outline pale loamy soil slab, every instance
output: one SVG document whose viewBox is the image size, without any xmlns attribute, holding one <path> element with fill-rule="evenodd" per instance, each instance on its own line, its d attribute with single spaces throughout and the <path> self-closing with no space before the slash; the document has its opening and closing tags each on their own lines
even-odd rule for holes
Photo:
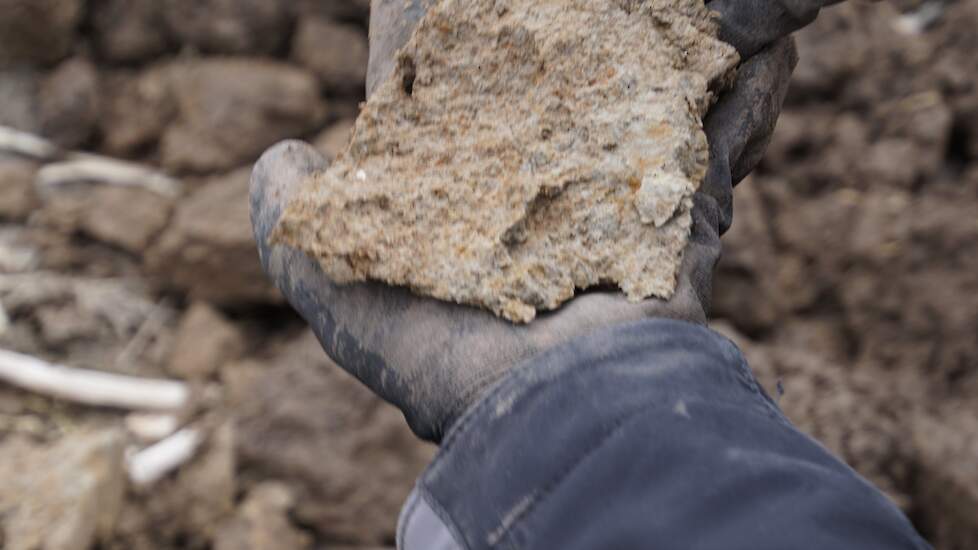
<svg viewBox="0 0 978 550">
<path fill-rule="evenodd" d="M 708 10 L 698 0 L 443 0 L 430 10 L 398 57 L 395 70 L 365 105 L 356 123 L 351 145 L 329 169 L 312 178 L 288 207 L 271 239 L 300 249 L 317 260 L 337 284 L 371 279 L 408 287 L 421 295 L 484 307 L 514 322 L 530 322 L 539 310 L 555 309 L 581 288 L 615 283 L 631 300 L 671 297 L 691 224 L 692 195 L 705 175 L 709 153 L 701 122 L 717 91 L 730 82 L 738 59 L 735 50 L 718 40 Z"/>
</svg>

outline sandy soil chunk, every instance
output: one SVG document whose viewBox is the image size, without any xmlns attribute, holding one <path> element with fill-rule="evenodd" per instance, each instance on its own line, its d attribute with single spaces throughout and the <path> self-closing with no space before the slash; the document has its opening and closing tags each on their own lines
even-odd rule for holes
<svg viewBox="0 0 978 550">
<path fill-rule="evenodd" d="M 729 82 L 738 57 L 733 49 L 718 40 L 708 10 L 698 0 L 558 0 L 444 0 L 430 10 L 400 54 L 393 75 L 379 87 L 359 115 L 351 146 L 330 169 L 314 177 L 286 211 L 272 239 L 301 249 L 319 261 L 328 275 L 339 284 L 370 279 L 409 287 L 419 294 L 486 308 L 514 322 L 530 322 L 539 310 L 554 309 L 574 295 L 575 289 L 614 283 L 632 300 L 671 297 L 691 223 L 692 196 L 706 172 L 708 149 L 701 122 L 718 88 Z"/>
</svg>

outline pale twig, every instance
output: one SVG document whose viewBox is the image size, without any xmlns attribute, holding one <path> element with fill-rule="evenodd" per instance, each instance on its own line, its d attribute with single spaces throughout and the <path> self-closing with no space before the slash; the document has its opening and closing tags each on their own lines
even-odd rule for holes
<svg viewBox="0 0 978 550">
<path fill-rule="evenodd" d="M 134 435 L 141 440 L 146 441 L 157 441 L 172 434 L 179 426 L 180 421 L 178 416 L 173 414 L 159 413 L 131 412 L 127 415 L 125 419 L 126 428 Z"/>
<path fill-rule="evenodd" d="M 185 383 L 169 380 L 141 378 L 52 364 L 35 357 L 6 350 L 0 350 L 0 380 L 23 389 L 83 404 L 141 410 L 175 411 L 184 407 L 189 401 L 189 390 Z"/>
<path fill-rule="evenodd" d="M 61 150 L 51 142 L 41 137 L 6 126 L 0 125 L 0 152 L 10 153 L 44 161 L 55 159 L 62 154 Z"/>
<path fill-rule="evenodd" d="M 124 186 L 140 186 L 167 197 L 175 197 L 179 195 L 181 186 L 179 181 L 150 167 L 130 162 L 88 154 L 75 154 L 66 160 L 45 165 L 37 172 L 37 185 L 46 188 L 70 183 L 85 182 L 93 182 Z"/>
<path fill-rule="evenodd" d="M 66 153 L 49 141 L 36 135 L 5 126 L 0 126 L 0 152 L 21 155 L 45 162 L 49 162 L 38 171 L 36 182 L 39 187 L 46 188 L 69 183 L 88 182 L 127 186 L 139 186 L 168 197 L 175 197 L 180 194 L 181 186 L 179 181 L 151 167 L 131 162 L 93 154 L 76 152 Z"/>
<path fill-rule="evenodd" d="M 10 324 L 10 320 L 5 308 L 0 301 L 0 337 L 9 330 Z"/>
<path fill-rule="evenodd" d="M 133 484 L 140 486 L 148 485 L 157 481 L 192 458 L 204 438 L 198 430 L 191 428 L 184 428 L 171 436 L 153 445 L 129 455 L 126 460 L 126 464 L 130 479 Z"/>
</svg>

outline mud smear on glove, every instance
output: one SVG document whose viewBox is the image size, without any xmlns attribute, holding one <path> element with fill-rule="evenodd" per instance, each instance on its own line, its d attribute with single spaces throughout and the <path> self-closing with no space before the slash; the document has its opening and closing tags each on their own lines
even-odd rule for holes
<svg viewBox="0 0 978 550">
<path fill-rule="evenodd" d="M 271 238 L 314 256 L 337 284 L 371 279 L 409 287 L 421 295 L 484 307 L 514 322 L 530 322 L 539 310 L 555 309 L 581 288 L 614 283 L 632 300 L 671 297 L 691 225 L 692 196 L 705 174 L 709 153 L 701 122 L 717 91 L 731 82 L 737 59 L 734 49 L 719 41 L 708 10 L 697 0 L 444 0 L 430 10 L 399 54 L 394 72 L 377 90 L 360 113 L 350 147 L 328 170 L 313 177 L 287 208 Z"/>
</svg>

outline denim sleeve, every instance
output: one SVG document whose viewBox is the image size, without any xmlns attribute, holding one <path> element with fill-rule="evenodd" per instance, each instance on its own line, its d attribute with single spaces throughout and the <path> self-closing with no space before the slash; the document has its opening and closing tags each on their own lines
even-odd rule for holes
<svg viewBox="0 0 978 550">
<path fill-rule="evenodd" d="M 726 339 L 703 327 L 676 321 L 650 320 L 614 328 L 564 345 L 533 359 L 506 377 L 455 425 L 402 511 L 397 543 L 402 550 L 439 550 L 499 548 L 526 549 L 711 549 L 721 550 L 929 549 L 900 511 L 883 494 L 790 423 L 758 385 L 738 349 Z"/>
</svg>

